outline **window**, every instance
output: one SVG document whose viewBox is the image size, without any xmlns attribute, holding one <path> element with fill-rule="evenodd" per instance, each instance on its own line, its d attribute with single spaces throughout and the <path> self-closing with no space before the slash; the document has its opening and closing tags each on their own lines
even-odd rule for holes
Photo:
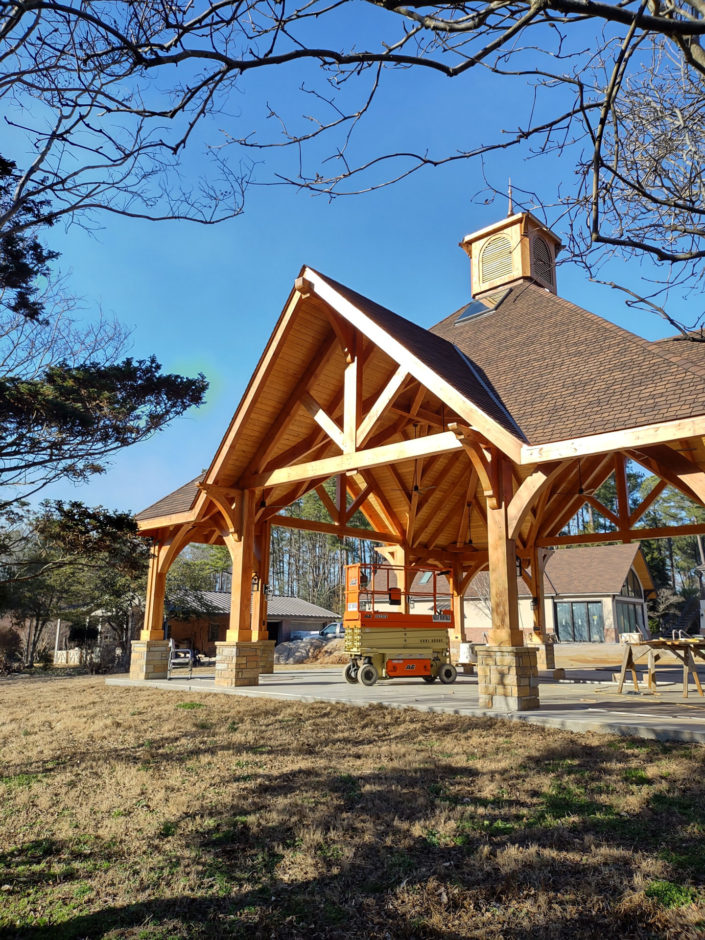
<svg viewBox="0 0 705 940">
<path fill-rule="evenodd" d="M 219 639 L 220 626 L 216 623 L 210 623 L 208 627 L 208 642 L 217 642 Z"/>
<path fill-rule="evenodd" d="M 639 603 L 631 603 L 627 601 L 616 600 L 616 612 L 617 630 L 619 634 L 643 632 L 645 626 L 644 622 L 643 605 Z"/>
<path fill-rule="evenodd" d="M 563 642 L 604 642 L 604 624 L 602 602 L 555 602 L 557 631 L 559 640 Z"/>
<path fill-rule="evenodd" d="M 511 241 L 507 236 L 499 235 L 489 240 L 483 247 L 480 258 L 480 278 L 483 283 L 492 281 L 512 274 L 513 268 Z"/>
<path fill-rule="evenodd" d="M 554 286 L 554 276 L 553 261 L 550 248 L 545 240 L 535 235 L 532 241 L 532 272 L 536 278 L 547 284 Z"/>
<path fill-rule="evenodd" d="M 633 568 L 629 572 L 620 592 L 621 596 L 637 598 L 643 598 L 643 590 L 639 580 Z"/>
</svg>

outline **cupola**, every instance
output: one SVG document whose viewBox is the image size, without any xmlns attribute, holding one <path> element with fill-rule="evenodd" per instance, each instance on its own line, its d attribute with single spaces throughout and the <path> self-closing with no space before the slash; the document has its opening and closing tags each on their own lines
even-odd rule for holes
<svg viewBox="0 0 705 940">
<path fill-rule="evenodd" d="M 556 294 L 556 257 L 562 246 L 557 236 L 530 213 L 524 212 L 511 215 L 499 222 L 466 236 L 460 244 L 471 259 L 472 294 L 475 299 L 487 293 L 522 282 L 529 281 Z"/>
</svg>

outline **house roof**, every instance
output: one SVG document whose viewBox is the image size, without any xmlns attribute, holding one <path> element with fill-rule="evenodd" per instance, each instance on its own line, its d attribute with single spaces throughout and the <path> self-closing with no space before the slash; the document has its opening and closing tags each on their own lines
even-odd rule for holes
<svg viewBox="0 0 705 940">
<path fill-rule="evenodd" d="M 544 574 L 544 596 L 605 595 L 619 595 L 631 567 L 635 566 L 644 590 L 653 589 L 653 583 L 640 553 L 639 543 L 622 544 L 568 548 L 553 552 L 546 562 Z M 473 579 L 466 593 L 467 597 L 485 596 L 488 592 L 487 572 L 482 572 Z M 518 596 L 529 597 L 530 592 L 523 578 L 517 578 Z"/>
<path fill-rule="evenodd" d="M 307 620 L 321 620 L 338 621 L 339 615 L 335 612 L 293 596 L 272 595 L 268 598 L 267 611 L 268 620 L 286 619 Z M 219 613 L 230 613 L 231 593 L 222 591 L 204 591 L 199 593 L 205 602 Z"/>
</svg>

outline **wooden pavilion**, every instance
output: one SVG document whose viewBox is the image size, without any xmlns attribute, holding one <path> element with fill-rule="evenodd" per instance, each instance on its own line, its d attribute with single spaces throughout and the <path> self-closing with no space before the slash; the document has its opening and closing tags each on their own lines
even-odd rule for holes
<svg viewBox="0 0 705 940">
<path fill-rule="evenodd" d="M 462 594 L 476 571 L 490 569 L 492 632 L 479 664 L 480 702 L 493 709 L 538 707 L 537 661 L 544 635 L 542 549 L 556 545 L 649 538 L 705 531 L 697 524 L 651 531 L 638 522 L 668 484 L 705 504 L 705 345 L 678 339 L 649 342 L 559 297 L 556 292 L 557 237 L 529 213 L 520 213 L 466 237 L 461 244 L 472 261 L 472 302 L 426 330 L 308 267 L 302 269 L 241 402 L 206 473 L 138 514 L 139 532 L 153 540 L 144 629 L 133 646 L 132 677 L 155 679 L 166 672 L 166 644 L 162 629 L 165 576 L 174 559 L 189 542 L 226 544 L 232 558 L 232 601 L 226 641 L 218 645 L 216 684 L 227 686 L 257 684 L 259 674 L 272 671 L 273 649 L 265 628 L 270 527 L 280 525 L 381 541 L 394 563 L 431 565 L 449 572 L 456 622 L 462 635 Z M 516 572 L 520 569 L 535 600 L 535 643 L 526 647 L 518 624 Z M 613 531 L 577 537 L 558 534 L 585 502 L 610 522 Z M 315 489 L 330 515 L 330 522 L 312 522 L 282 515 L 280 509 Z M 657 485 L 635 509 L 624 469 L 631 459 L 658 477 Z M 597 503 L 593 490 L 614 473 L 618 498 L 616 510 Z M 359 508 L 372 526 L 364 531 L 349 524 Z M 331 499 L 322 483 L 335 477 L 337 498 Z"/>
</svg>

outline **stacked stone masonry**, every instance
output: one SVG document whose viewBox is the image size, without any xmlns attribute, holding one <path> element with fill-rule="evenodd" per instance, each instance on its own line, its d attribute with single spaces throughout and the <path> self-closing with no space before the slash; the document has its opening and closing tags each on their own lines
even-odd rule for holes
<svg viewBox="0 0 705 940">
<path fill-rule="evenodd" d="M 274 670 L 274 655 L 275 641 L 260 641 L 257 643 L 260 653 L 260 661 L 259 670 L 260 674 L 273 674 Z"/>
<path fill-rule="evenodd" d="M 130 678 L 134 680 L 155 680 L 167 677 L 168 665 L 169 645 L 168 641 L 151 640 L 153 641 L 133 641 L 130 668 Z"/>
<path fill-rule="evenodd" d="M 536 648 L 526 647 L 503 647 L 487 646 L 477 648 L 478 660 L 477 667 L 478 677 L 479 707 L 502 711 L 511 711 L 539 709 L 539 696 L 537 658 Z"/>
<path fill-rule="evenodd" d="M 229 688 L 259 685 L 261 643 L 255 642 L 238 642 L 232 643 L 222 642 L 216 644 L 215 686 Z"/>
</svg>

